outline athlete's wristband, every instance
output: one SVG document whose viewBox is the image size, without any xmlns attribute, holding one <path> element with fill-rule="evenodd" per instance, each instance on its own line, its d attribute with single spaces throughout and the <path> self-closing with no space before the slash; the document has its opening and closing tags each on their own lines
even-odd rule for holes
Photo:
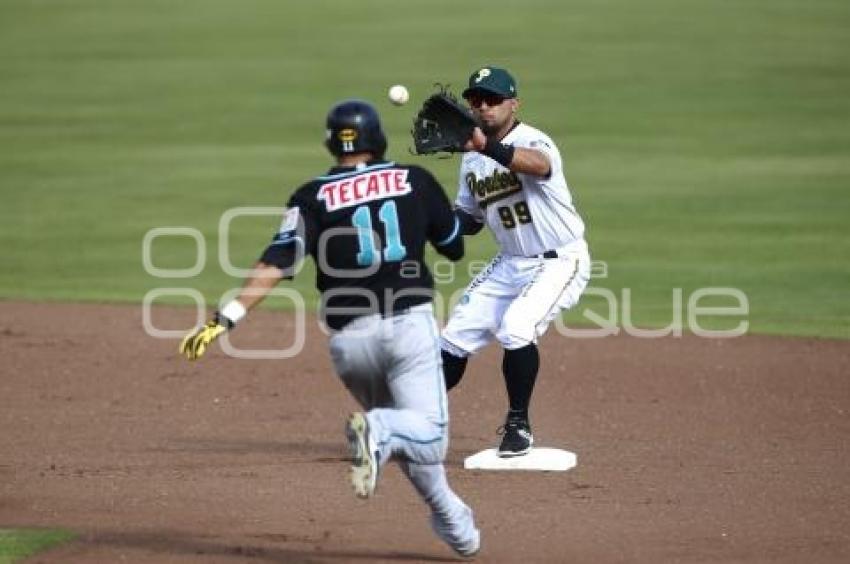
<svg viewBox="0 0 850 564">
<path fill-rule="evenodd" d="M 232 328 L 247 314 L 247 310 L 239 301 L 234 299 L 229 302 L 216 313 L 216 321 L 220 322 L 224 321 L 228 329 Z"/>
<path fill-rule="evenodd" d="M 515 147 L 511 145 L 506 145 L 493 138 L 488 138 L 482 153 L 507 168 L 509 167 L 514 155 Z"/>
</svg>

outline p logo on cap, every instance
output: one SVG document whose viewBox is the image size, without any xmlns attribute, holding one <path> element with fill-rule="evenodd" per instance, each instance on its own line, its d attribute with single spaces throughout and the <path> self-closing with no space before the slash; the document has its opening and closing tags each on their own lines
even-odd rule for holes
<svg viewBox="0 0 850 564">
<path fill-rule="evenodd" d="M 478 71 L 477 75 L 475 78 L 475 83 L 479 83 L 483 79 L 491 74 L 491 72 L 489 68 L 482 68 L 482 69 Z"/>
<path fill-rule="evenodd" d="M 487 66 L 481 68 L 470 75 L 467 89 L 463 91 L 462 96 L 466 98 L 471 93 L 475 91 L 497 95 L 503 98 L 515 98 L 517 95 L 516 83 L 514 79 L 506 69 L 492 66 Z"/>
</svg>

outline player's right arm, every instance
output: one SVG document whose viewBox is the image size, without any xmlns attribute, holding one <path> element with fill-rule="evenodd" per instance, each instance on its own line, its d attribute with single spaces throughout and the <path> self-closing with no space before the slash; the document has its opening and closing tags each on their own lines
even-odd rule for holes
<svg viewBox="0 0 850 564">
<path fill-rule="evenodd" d="M 213 315 L 211 319 L 203 326 L 195 330 L 186 336 L 181 343 L 179 351 L 190 360 L 196 360 L 204 354 L 212 342 L 228 330 L 233 328 L 251 309 L 261 302 L 283 277 L 283 271 L 274 265 L 265 264 L 261 260 L 255 266 L 251 274 L 245 281 L 238 297 L 229 302 Z"/>
<path fill-rule="evenodd" d="M 251 273 L 246 279 L 238 296 L 226 304 L 203 326 L 188 334 L 181 343 L 179 351 L 190 360 L 196 360 L 201 357 L 212 343 L 226 331 L 233 328 L 254 307 L 260 303 L 283 278 L 292 278 L 294 270 L 315 233 L 315 227 L 308 213 L 303 213 L 297 203 L 290 199 L 290 205 L 284 216 L 280 229 L 255 265 Z"/>
<path fill-rule="evenodd" d="M 278 231 L 257 262 L 252 273 L 245 282 L 237 300 L 248 310 L 259 304 L 282 279 L 292 279 L 298 266 L 303 259 L 306 252 L 312 252 L 318 229 L 316 222 L 311 213 L 298 198 L 297 193 L 289 202 Z"/>
<path fill-rule="evenodd" d="M 479 152 L 495 160 L 513 172 L 525 174 L 540 178 L 548 178 L 552 172 L 552 163 L 549 154 L 536 148 L 530 148 L 511 145 L 505 145 L 495 138 L 485 136 L 481 129 L 476 127 L 471 138 L 466 144 L 465 149 Z"/>
</svg>

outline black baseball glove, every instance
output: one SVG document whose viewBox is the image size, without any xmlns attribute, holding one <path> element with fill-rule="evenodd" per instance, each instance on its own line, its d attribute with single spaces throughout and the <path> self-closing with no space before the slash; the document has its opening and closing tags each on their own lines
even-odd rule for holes
<svg viewBox="0 0 850 564">
<path fill-rule="evenodd" d="M 471 138 L 473 130 L 479 123 L 469 108 L 462 103 L 446 89 L 441 87 L 440 91 L 426 99 L 417 115 L 411 132 L 417 154 L 431 154 L 441 152 L 462 152 L 466 142 Z"/>
</svg>

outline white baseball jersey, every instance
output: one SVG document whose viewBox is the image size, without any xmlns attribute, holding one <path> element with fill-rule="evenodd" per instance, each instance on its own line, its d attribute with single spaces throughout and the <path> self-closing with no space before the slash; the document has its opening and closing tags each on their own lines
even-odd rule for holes
<svg viewBox="0 0 850 564">
<path fill-rule="evenodd" d="M 511 256 L 533 256 L 584 240 L 584 223 L 576 211 L 564 174 L 560 152 L 549 136 L 530 125 L 520 123 L 502 139 L 502 143 L 519 147 L 539 150 L 547 155 L 551 164 L 550 177 L 543 178 L 512 172 L 493 160 L 475 151 L 465 153 L 461 163 L 456 206 L 487 225 L 500 245 L 502 253 Z"/>
<path fill-rule="evenodd" d="M 552 167 L 548 178 L 541 178 L 512 172 L 489 158 L 476 152 L 465 153 L 462 161 L 457 206 L 489 227 L 501 247 L 501 252 L 468 286 L 463 297 L 456 306 L 442 334 L 442 347 L 456 356 L 464 357 L 475 353 L 495 338 L 507 349 L 516 349 L 537 341 L 557 314 L 576 305 L 590 278 L 590 257 L 584 237 L 584 223 L 575 210 L 563 172 L 560 153 L 551 139 L 539 130 L 520 123 L 502 139 L 502 143 L 543 151 L 549 158 Z M 536 257 L 547 251 L 557 251 L 551 258 Z"/>
</svg>

